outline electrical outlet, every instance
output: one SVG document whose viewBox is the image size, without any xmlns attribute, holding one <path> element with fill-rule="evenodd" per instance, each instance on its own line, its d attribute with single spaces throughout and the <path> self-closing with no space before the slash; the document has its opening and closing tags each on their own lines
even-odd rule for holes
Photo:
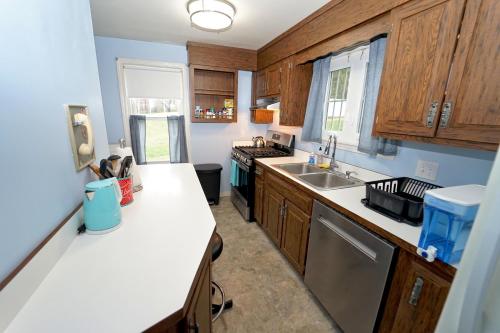
<svg viewBox="0 0 500 333">
<path fill-rule="evenodd" d="M 418 177 L 433 181 L 436 180 L 439 166 L 439 164 L 435 162 L 428 161 L 418 160 L 415 175 Z"/>
</svg>

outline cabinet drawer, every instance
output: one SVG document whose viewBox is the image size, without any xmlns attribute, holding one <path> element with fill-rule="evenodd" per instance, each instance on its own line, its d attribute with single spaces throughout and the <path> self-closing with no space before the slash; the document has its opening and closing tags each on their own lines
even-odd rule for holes
<svg viewBox="0 0 500 333">
<path fill-rule="evenodd" d="M 288 200 L 295 204 L 296 206 L 308 215 L 310 215 L 312 210 L 312 198 L 302 191 L 290 183 L 280 178 L 273 174 L 266 172 L 265 177 L 266 181 L 266 185 L 269 185 L 273 187 Z"/>
</svg>

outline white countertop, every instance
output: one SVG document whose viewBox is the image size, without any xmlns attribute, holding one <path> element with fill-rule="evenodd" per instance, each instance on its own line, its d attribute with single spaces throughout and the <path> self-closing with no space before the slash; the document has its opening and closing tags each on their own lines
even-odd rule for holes
<svg viewBox="0 0 500 333">
<path fill-rule="evenodd" d="M 134 193 L 135 201 L 122 209 L 122 222 L 120 228 L 110 233 L 102 235 L 83 234 L 77 237 L 8 327 L 6 332 L 141 332 L 179 310 L 183 307 L 195 276 L 215 227 L 215 223 L 192 164 L 160 164 L 139 167 L 144 188 L 141 192 Z"/>
<path fill-rule="evenodd" d="M 266 158 L 258 159 L 259 162 L 270 167 L 275 171 L 285 176 L 291 180 L 307 188 L 325 198 L 339 205 L 353 213 L 412 245 L 417 247 L 422 227 L 416 227 L 403 223 L 397 222 L 379 213 L 367 208 L 361 203 L 361 199 L 365 198 L 365 186 L 359 186 L 355 187 L 331 190 L 319 190 L 313 187 L 284 171 L 272 165 L 288 163 L 298 163 L 307 161 L 308 154 L 299 150 L 295 150 L 295 156 L 290 157 Z M 341 162 L 337 162 L 340 166 L 340 171 L 351 170 L 358 172 L 354 177 L 365 181 L 371 181 L 388 178 L 387 176 Z"/>
</svg>

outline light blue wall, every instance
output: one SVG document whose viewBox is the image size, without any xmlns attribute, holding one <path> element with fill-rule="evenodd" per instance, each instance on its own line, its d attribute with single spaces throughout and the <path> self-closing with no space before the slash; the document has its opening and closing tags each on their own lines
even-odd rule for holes
<svg viewBox="0 0 500 333">
<path fill-rule="evenodd" d="M 95 134 L 97 158 L 108 155 L 108 148 L 95 51 L 89 0 L 53 0 L 49 1 L 27 0 L 22 2 L 0 1 L 0 99 L 2 103 L 0 110 L 0 173 L 2 177 L 0 196 L 0 281 L 82 201 L 83 187 L 90 178 L 88 170 L 76 173 L 68 133 L 66 114 L 62 104 L 81 104 L 88 105 Z"/>
<path fill-rule="evenodd" d="M 105 115 L 109 142 L 116 143 L 123 135 L 122 115 L 116 65 L 116 58 L 134 58 L 187 64 L 187 51 L 185 46 L 146 42 L 96 36 L 95 40 Z M 241 139 L 249 140 L 252 136 L 264 134 L 267 125 L 258 125 L 250 123 L 250 116 L 249 109 L 251 101 L 251 72 L 240 71 L 238 85 L 238 122 L 229 124 L 191 124 L 191 153 L 193 163 L 218 163 L 223 166 L 221 191 L 226 192 L 230 191 L 229 179 L 230 153 L 233 141 Z"/>
<path fill-rule="evenodd" d="M 118 143 L 119 139 L 124 137 L 121 108 L 120 94 L 116 66 L 116 58 L 132 58 L 144 60 L 153 60 L 187 64 L 187 52 L 185 46 L 146 42 L 131 40 L 95 36 L 95 44 L 97 53 L 97 57 L 103 100 L 104 109 L 107 127 L 108 139 L 110 143 Z"/>
</svg>

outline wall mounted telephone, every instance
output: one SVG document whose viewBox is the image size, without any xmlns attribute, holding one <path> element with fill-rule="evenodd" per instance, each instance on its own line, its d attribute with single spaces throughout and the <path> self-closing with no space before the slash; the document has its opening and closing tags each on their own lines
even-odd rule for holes
<svg viewBox="0 0 500 333">
<path fill-rule="evenodd" d="M 74 160 L 76 169 L 81 170 L 90 164 L 95 161 L 94 137 L 90 119 L 87 107 L 82 105 L 65 105 L 68 116 L 68 125 Z"/>
<path fill-rule="evenodd" d="M 77 113 L 74 117 L 74 126 L 82 126 L 82 130 L 86 133 L 81 135 L 86 136 L 87 140 L 79 145 L 78 150 L 78 154 L 83 155 L 90 155 L 93 153 L 94 149 L 93 133 L 89 118 L 87 114 Z"/>
</svg>

